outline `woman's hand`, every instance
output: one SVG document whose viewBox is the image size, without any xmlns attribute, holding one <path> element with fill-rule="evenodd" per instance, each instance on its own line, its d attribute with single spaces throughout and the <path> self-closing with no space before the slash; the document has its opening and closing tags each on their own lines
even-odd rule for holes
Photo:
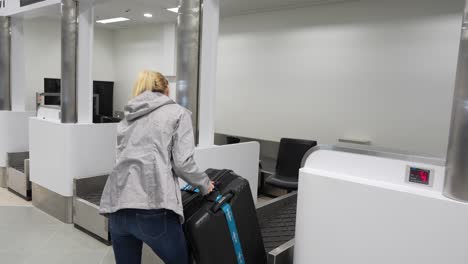
<svg viewBox="0 0 468 264">
<path fill-rule="evenodd" d="M 215 188 L 214 182 L 212 181 L 211 180 L 208 188 L 209 193 L 211 193 Z"/>
</svg>

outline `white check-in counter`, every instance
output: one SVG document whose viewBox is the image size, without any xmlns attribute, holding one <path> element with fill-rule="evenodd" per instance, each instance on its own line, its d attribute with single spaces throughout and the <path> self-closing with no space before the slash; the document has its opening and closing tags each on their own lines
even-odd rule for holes
<svg viewBox="0 0 468 264">
<path fill-rule="evenodd" d="M 394 264 L 437 264 L 441 263 L 464 264 L 468 258 L 468 204 L 450 199 L 442 195 L 445 175 L 445 161 L 433 158 L 373 150 L 321 146 L 317 148 L 308 155 L 304 166 L 300 171 L 294 264 L 320 263 L 327 264 L 355 263 L 364 264 Z"/>
<path fill-rule="evenodd" d="M 73 181 L 77 179 L 109 174 L 114 167 L 116 152 L 116 124 L 66 124 L 34 118 L 30 118 L 30 177 L 32 184 L 32 199 L 34 205 L 55 217 L 67 223 L 72 223 Z M 196 149 L 195 158 L 202 169 L 213 168 L 224 168 L 231 169 L 249 181 L 253 196 L 257 197 L 259 153 L 260 149 L 258 142 L 251 142 L 233 145 L 204 147 Z"/>
<path fill-rule="evenodd" d="M 34 205 L 62 221 L 68 223 L 72 222 L 73 179 L 110 173 L 114 165 L 116 149 L 116 124 L 66 124 L 35 118 L 30 118 L 30 177 L 32 184 L 32 200 Z"/>
</svg>

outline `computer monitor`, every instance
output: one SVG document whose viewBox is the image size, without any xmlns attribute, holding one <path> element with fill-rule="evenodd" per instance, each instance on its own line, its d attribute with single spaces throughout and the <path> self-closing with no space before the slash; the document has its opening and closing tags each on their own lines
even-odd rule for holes
<svg viewBox="0 0 468 264">
<path fill-rule="evenodd" d="M 93 118 L 95 122 L 99 122 L 101 116 L 113 117 L 113 96 L 114 82 L 104 81 L 93 81 Z M 52 78 L 44 78 L 44 93 L 51 93 L 60 94 L 61 88 L 61 84 L 60 79 Z M 47 105 L 60 105 L 60 96 L 44 96 L 44 103 Z"/>
<path fill-rule="evenodd" d="M 93 88 L 94 94 L 100 95 L 99 96 L 99 115 L 101 116 L 105 116 L 112 117 L 113 115 L 113 96 L 114 82 L 102 81 L 94 81 L 93 84 Z"/>
<path fill-rule="evenodd" d="M 45 78 L 44 81 L 44 93 L 56 93 L 60 94 L 60 88 L 61 86 L 60 79 L 49 78 Z M 45 95 L 44 100 L 45 105 L 60 105 L 60 96 L 46 96 Z"/>
</svg>

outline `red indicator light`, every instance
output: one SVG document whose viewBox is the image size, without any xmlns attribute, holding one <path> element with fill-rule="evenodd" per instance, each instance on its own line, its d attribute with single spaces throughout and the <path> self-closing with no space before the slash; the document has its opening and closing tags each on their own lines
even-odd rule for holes
<svg viewBox="0 0 468 264">
<path fill-rule="evenodd" d="M 419 174 L 421 181 L 425 183 L 428 182 L 428 173 L 425 171 L 420 171 Z"/>
<path fill-rule="evenodd" d="M 408 181 L 413 183 L 422 184 L 429 186 L 430 184 L 431 178 L 429 177 L 432 177 L 431 172 L 430 170 L 426 169 L 425 169 L 410 167 L 409 176 L 409 177 Z"/>
</svg>

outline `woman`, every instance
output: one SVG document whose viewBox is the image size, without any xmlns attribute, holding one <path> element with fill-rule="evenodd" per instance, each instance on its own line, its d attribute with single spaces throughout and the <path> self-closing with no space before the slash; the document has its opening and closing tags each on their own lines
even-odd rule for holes
<svg viewBox="0 0 468 264">
<path fill-rule="evenodd" d="M 117 150 L 116 165 L 107 182 L 101 200 L 100 213 L 109 215 L 111 237 L 117 264 L 141 264 L 142 243 L 146 242 L 166 264 L 182 264 L 189 263 L 186 242 L 181 225 L 184 220 L 181 195 L 177 176 L 199 188 L 204 195 L 210 193 L 214 187 L 208 176 L 199 169 L 194 160 L 194 136 L 190 112 L 177 104 L 168 97 L 169 93 L 168 81 L 161 73 L 145 71 L 140 74 L 133 91 L 133 97 L 125 108 L 125 118 L 118 126 Z"/>
</svg>

